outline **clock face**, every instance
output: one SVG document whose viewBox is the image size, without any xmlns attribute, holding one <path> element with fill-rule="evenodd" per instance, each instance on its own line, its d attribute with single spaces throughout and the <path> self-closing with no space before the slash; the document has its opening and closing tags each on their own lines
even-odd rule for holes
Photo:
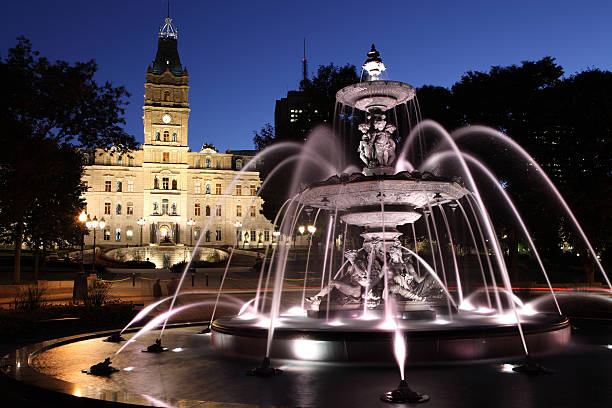
<svg viewBox="0 0 612 408">
<path fill-rule="evenodd" d="M 171 122 L 171 116 L 167 114 L 166 114 L 162 116 L 162 119 L 165 124 L 166 122 L 166 124 Z"/>
</svg>

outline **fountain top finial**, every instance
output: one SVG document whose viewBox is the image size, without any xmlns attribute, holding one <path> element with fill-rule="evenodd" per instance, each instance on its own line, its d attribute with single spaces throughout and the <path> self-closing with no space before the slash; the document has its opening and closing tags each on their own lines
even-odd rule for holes
<svg viewBox="0 0 612 408">
<path fill-rule="evenodd" d="M 372 81 L 378 80 L 381 73 L 386 70 L 386 68 L 380 57 L 380 52 L 377 51 L 373 43 L 371 49 L 367 54 L 367 59 L 361 67 L 367 71 Z"/>
</svg>

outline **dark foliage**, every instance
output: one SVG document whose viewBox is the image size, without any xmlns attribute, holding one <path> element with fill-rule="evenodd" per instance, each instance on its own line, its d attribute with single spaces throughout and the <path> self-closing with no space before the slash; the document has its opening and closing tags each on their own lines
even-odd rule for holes
<svg viewBox="0 0 612 408">
<path fill-rule="evenodd" d="M 3 95 L 1 99 L 0 117 L 5 129 L 0 137 L 3 148 L 0 152 L 0 231 L 4 240 L 13 243 L 16 249 L 14 276 L 15 283 L 20 282 L 20 249 L 24 239 L 35 251 L 58 244 L 80 242 L 80 230 L 75 219 L 83 205 L 80 199 L 82 191 L 83 151 L 98 148 L 125 151 L 136 148 L 135 139 L 123 131 L 125 99 L 128 95 L 123 87 L 113 87 L 109 82 L 99 86 L 93 78 L 97 68 L 94 61 L 70 64 L 64 61 L 51 62 L 34 51 L 29 41 L 21 36 L 16 45 L 0 63 L 0 78 Z"/>
</svg>

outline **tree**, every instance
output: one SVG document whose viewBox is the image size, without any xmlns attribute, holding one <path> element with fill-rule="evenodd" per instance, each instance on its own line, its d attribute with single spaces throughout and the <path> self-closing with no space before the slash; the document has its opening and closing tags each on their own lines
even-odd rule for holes
<svg viewBox="0 0 612 408">
<path fill-rule="evenodd" d="M 262 150 L 266 147 L 272 144 L 274 140 L 275 132 L 274 127 L 270 123 L 266 123 L 259 131 L 254 131 L 253 142 L 257 150 Z"/>
<path fill-rule="evenodd" d="M 24 240 L 32 250 L 34 258 L 34 280 L 38 279 L 39 256 L 42 250 L 44 260 L 45 249 L 57 246 L 64 246 L 68 244 L 80 244 L 82 239 L 81 227 L 75 221 L 83 206 L 83 202 L 81 198 L 83 187 L 81 183 L 84 158 L 81 152 L 68 145 L 57 146 L 54 142 L 46 140 L 38 149 L 37 157 L 44 156 L 38 161 L 48 164 L 44 173 L 45 183 L 46 188 L 39 188 L 37 195 L 28 207 L 25 219 Z M 64 163 L 74 163 L 68 167 Z"/>
<path fill-rule="evenodd" d="M 4 93 L 0 115 L 5 128 L 1 138 L 3 148 L 0 152 L 0 226 L 11 231 L 15 248 L 14 283 L 20 283 L 20 258 L 27 217 L 36 212 L 50 208 L 49 201 L 53 196 L 45 193 L 50 190 L 65 191 L 59 185 L 61 178 L 50 179 L 47 173 L 49 168 L 56 166 L 68 172 L 83 165 L 81 161 L 63 162 L 60 155 L 44 154 L 53 150 L 46 144 L 51 143 L 60 148 L 75 149 L 115 148 L 123 152 L 136 148 L 136 140 L 122 129 L 125 99 L 129 95 L 123 87 L 114 87 L 108 82 L 99 86 L 93 79 L 97 66 L 93 60 L 71 64 L 64 61 L 51 62 L 34 51 L 29 41 L 21 36 L 17 44 L 0 63 L 0 79 Z"/>
<path fill-rule="evenodd" d="M 487 72 L 468 72 L 449 90 L 432 87 L 422 87 L 418 92 L 424 116 L 441 121 L 443 125 L 451 130 L 458 126 L 481 124 L 493 127 L 507 134 L 527 150 L 554 181 L 574 211 L 595 246 L 603 255 L 609 247 L 612 236 L 612 220 L 605 208 L 612 200 L 610 188 L 612 175 L 611 137 L 612 127 L 612 73 L 590 70 L 563 78 L 563 68 L 549 56 L 536 61 L 527 61 L 507 67 L 493 67 Z M 475 139 L 473 144 L 468 140 L 462 141 L 462 147 L 486 160 L 512 197 L 531 231 L 539 251 L 551 260 L 560 259 L 560 242 L 565 241 L 577 248 L 584 247 L 568 219 L 559 212 L 551 211 L 556 200 L 542 184 L 534 183 L 538 178 L 532 166 L 510 153 L 506 146 L 496 143 L 492 140 Z M 510 216 L 494 204 L 492 215 L 497 226 L 508 234 L 508 248 L 512 263 L 517 254 L 518 242 L 522 234 Z M 592 260 L 583 252 L 581 256 L 588 279 L 592 280 Z M 544 200 L 551 205 L 541 205 Z"/>
</svg>

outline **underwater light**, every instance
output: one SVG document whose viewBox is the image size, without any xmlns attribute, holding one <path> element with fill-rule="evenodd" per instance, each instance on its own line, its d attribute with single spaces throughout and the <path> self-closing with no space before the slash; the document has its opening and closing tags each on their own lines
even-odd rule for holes
<svg viewBox="0 0 612 408">
<path fill-rule="evenodd" d="M 499 366 L 499 371 L 505 373 L 516 373 L 514 370 L 514 369 L 518 365 L 505 363 Z"/>
<path fill-rule="evenodd" d="M 295 307 L 292 307 L 283 314 L 282 316 L 304 316 L 304 318 L 307 314 L 306 311 L 302 308 L 298 306 L 293 306 Z"/>
<path fill-rule="evenodd" d="M 319 360 L 323 358 L 325 354 L 324 347 L 325 349 L 325 342 L 305 339 L 298 339 L 293 341 L 293 349 L 294 353 L 298 359 L 305 360 Z"/>
</svg>

